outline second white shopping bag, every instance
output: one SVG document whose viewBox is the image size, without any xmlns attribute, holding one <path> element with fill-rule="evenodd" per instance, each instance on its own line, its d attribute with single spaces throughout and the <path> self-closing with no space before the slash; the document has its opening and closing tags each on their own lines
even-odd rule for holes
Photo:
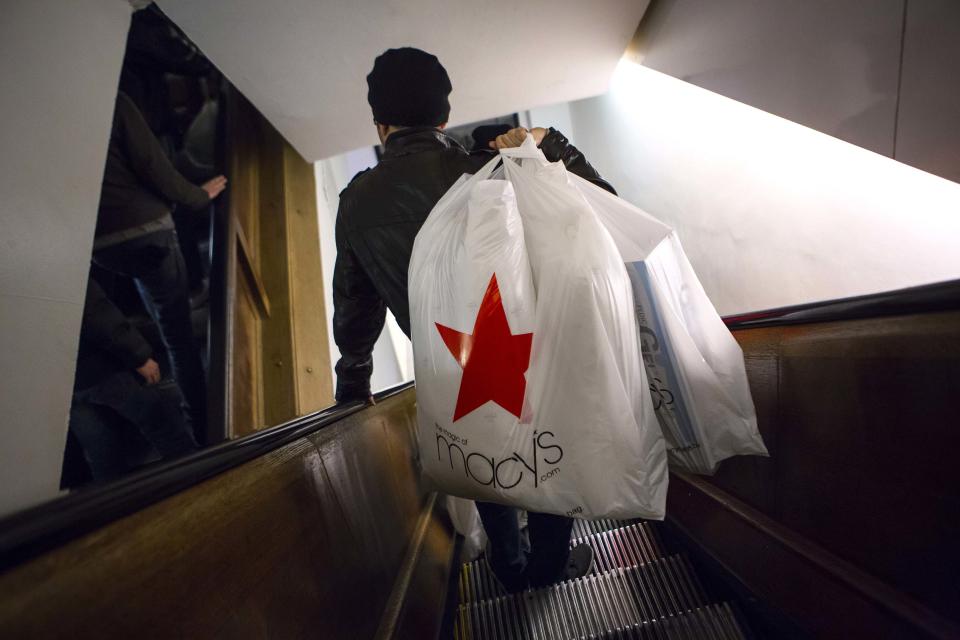
<svg viewBox="0 0 960 640">
<path fill-rule="evenodd" d="M 635 206 L 574 175 L 567 175 L 569 182 L 579 190 L 613 238 L 633 283 L 637 316 L 642 342 L 642 353 L 651 393 L 667 444 L 671 467 L 701 474 L 714 474 L 724 459 L 739 455 L 769 455 L 759 431 L 741 349 L 712 304 L 685 254 L 676 232 Z"/>
</svg>

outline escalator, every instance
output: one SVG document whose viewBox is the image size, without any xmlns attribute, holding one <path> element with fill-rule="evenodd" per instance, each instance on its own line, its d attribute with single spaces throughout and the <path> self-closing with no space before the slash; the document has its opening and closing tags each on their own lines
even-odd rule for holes
<svg viewBox="0 0 960 640">
<path fill-rule="evenodd" d="M 583 578 L 513 595 L 500 592 L 483 559 L 461 562 L 459 540 L 435 493 L 421 484 L 416 461 L 416 394 L 411 383 L 378 394 L 375 405 L 340 404 L 145 470 L 108 485 L 91 487 L 0 520 L 0 636 L 21 639 L 305 639 L 313 638 L 478 639 L 642 638 L 647 639 L 960 638 L 960 597 L 955 585 L 960 559 L 957 485 L 950 464 L 959 445 L 956 392 L 960 374 L 960 281 L 731 319 L 729 325 L 743 349 L 761 429 L 772 455 L 767 459 L 747 457 L 726 461 L 714 478 L 671 473 L 666 522 L 577 521 L 573 543 L 588 543 L 596 551 L 593 571 Z M 929 446 L 903 446 L 905 424 L 912 442 Z"/>
<path fill-rule="evenodd" d="M 7 638 L 237 638 L 469 638 L 556 639 L 567 638 L 736 639 L 750 637 L 733 604 L 710 591 L 685 555 L 664 541 L 657 523 L 607 520 L 575 521 L 571 544 L 589 544 L 596 552 L 589 576 L 510 596 L 499 589 L 483 557 L 463 564 L 457 573 L 458 543 L 435 494 L 419 490 L 413 458 L 416 410 L 414 388 L 404 385 L 378 395 L 375 407 L 339 406 L 247 438 L 212 447 L 191 457 L 150 468 L 115 484 L 92 488 L 0 521 L 0 622 Z"/>
<path fill-rule="evenodd" d="M 453 637 L 457 640 L 484 639 L 552 639 L 597 638 L 651 640 L 738 640 L 748 637 L 729 602 L 718 602 L 705 588 L 686 556 L 666 551 L 655 527 L 649 523 L 608 520 L 587 521 L 579 520 L 575 522 L 572 545 L 589 544 L 596 554 L 590 575 L 540 589 L 509 595 L 500 588 L 483 558 L 463 564 L 459 571 L 458 600 Z"/>
</svg>

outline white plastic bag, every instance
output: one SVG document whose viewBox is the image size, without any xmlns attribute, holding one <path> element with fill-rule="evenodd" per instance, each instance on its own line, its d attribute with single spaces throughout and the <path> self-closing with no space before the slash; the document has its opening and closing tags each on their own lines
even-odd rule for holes
<svg viewBox="0 0 960 640">
<path fill-rule="evenodd" d="M 514 505 L 533 511 L 587 518 L 663 517 L 667 483 L 666 454 L 641 362 L 630 278 L 610 236 L 578 190 L 567 179 L 563 164 L 547 164 L 534 146 L 502 153 L 504 157 L 528 156 L 523 167 L 514 159 L 504 159 L 503 179 L 492 179 L 496 158 L 474 176 L 458 181 L 435 207 L 417 236 L 409 270 L 411 324 L 417 384 L 420 457 L 423 471 L 438 486 L 452 495 Z"/>
<path fill-rule="evenodd" d="M 452 496 L 446 496 L 446 508 L 455 530 L 464 537 L 464 543 L 461 552 L 461 561 L 468 562 L 474 560 L 485 550 L 487 539 L 479 514 L 473 501 Z"/>
<path fill-rule="evenodd" d="M 741 350 L 711 303 L 681 247 L 678 237 L 670 228 L 627 202 L 576 176 L 570 176 L 612 235 L 633 282 L 645 364 L 657 414 L 667 442 L 671 466 L 707 475 L 714 473 L 720 461 L 735 455 L 768 455 L 758 429 Z"/>
</svg>

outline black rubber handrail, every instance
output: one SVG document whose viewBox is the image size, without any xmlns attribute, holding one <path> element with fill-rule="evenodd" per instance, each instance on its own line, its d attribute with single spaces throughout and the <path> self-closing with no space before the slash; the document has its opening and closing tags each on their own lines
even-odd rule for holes
<svg viewBox="0 0 960 640">
<path fill-rule="evenodd" d="M 249 435 L 235 440 L 227 441 L 173 461 L 157 464 L 107 484 L 91 486 L 10 515 L 0 520 L 0 570 L 5 570 L 119 518 L 130 514 L 212 477 L 322 429 L 365 408 L 365 402 L 355 402 L 334 406 Z M 406 382 L 376 394 L 374 398 L 378 402 L 414 387 L 414 382 Z"/>
<path fill-rule="evenodd" d="M 960 309 L 960 279 L 890 291 L 847 298 L 809 303 L 762 311 L 725 316 L 724 321 L 730 330 L 786 325 L 807 324 L 955 310 Z"/>
</svg>

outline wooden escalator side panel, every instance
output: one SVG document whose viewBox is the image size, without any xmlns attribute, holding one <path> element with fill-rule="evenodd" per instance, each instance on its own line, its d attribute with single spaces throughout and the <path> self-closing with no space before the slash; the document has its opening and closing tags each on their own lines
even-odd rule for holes
<svg viewBox="0 0 960 640">
<path fill-rule="evenodd" d="M 743 350 L 761 431 L 772 456 L 768 459 L 745 457 L 725 461 L 714 478 L 696 479 L 706 487 L 714 486 L 798 537 L 887 586 L 882 593 L 893 601 L 845 611 L 834 606 L 844 598 L 836 592 L 834 579 L 822 574 L 823 589 L 814 581 L 770 599 L 774 607 L 779 597 L 786 609 L 805 601 L 813 613 L 806 621 L 829 633 L 829 621 L 850 626 L 874 624 L 901 599 L 906 610 L 918 609 L 935 620 L 955 618 L 960 607 L 956 576 L 960 568 L 960 517 L 960 487 L 953 476 L 955 451 L 960 451 L 957 396 L 960 389 L 960 311 L 940 310 L 923 313 L 734 330 Z M 782 569 L 768 552 L 778 546 L 740 530 L 739 520 L 729 518 L 720 502 L 705 498 L 683 481 L 672 483 L 667 512 L 728 567 L 738 566 L 741 579 L 765 581 Z M 762 548 L 744 548 L 742 541 L 751 539 Z"/>
<path fill-rule="evenodd" d="M 414 393 L 411 389 L 213 478 L 35 558 L 0 575 L 0 629 L 5 638 L 363 638 L 375 635 L 401 568 L 414 550 L 419 556 L 406 598 L 425 616 L 432 606 L 439 625 L 443 595 L 416 588 L 425 581 L 415 571 L 435 571 L 448 566 L 453 542 L 450 527 L 432 511 L 434 500 L 417 486 L 412 439 L 415 417 Z M 422 521 L 429 526 L 417 549 L 411 549 L 411 538 Z"/>
</svg>

